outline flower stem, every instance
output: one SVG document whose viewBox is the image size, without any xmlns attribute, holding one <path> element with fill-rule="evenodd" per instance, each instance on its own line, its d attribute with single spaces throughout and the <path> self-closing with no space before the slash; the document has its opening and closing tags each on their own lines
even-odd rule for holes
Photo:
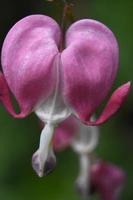
<svg viewBox="0 0 133 200">
<path fill-rule="evenodd" d="M 70 24 L 74 22 L 73 8 L 73 4 L 68 2 L 67 0 L 63 0 L 64 5 L 63 7 L 63 11 L 61 23 L 62 35 L 62 39 L 60 48 L 61 52 L 64 48 L 65 39 L 65 35 L 66 29 L 68 24 Z"/>
</svg>

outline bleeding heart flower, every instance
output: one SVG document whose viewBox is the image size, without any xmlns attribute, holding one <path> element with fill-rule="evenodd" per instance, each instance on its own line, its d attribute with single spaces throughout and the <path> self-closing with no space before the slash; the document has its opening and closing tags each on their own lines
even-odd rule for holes
<svg viewBox="0 0 133 200">
<path fill-rule="evenodd" d="M 62 121 L 72 114 L 88 125 L 99 125 L 107 120 L 119 109 L 126 98 L 130 89 L 130 83 L 128 82 L 116 90 L 112 96 L 100 117 L 94 122 L 90 121 L 90 118 L 97 108 L 105 98 L 110 90 L 117 73 L 118 65 L 118 46 L 114 34 L 104 25 L 97 21 L 89 19 L 80 20 L 71 25 L 66 34 L 65 49 L 61 52 L 59 48 L 61 41 L 61 31 L 58 25 L 54 20 L 47 16 L 39 15 L 31 15 L 21 20 L 14 25 L 7 35 L 2 48 L 2 65 L 3 73 L 0 74 L 0 99 L 6 108 L 8 112 L 16 118 L 22 118 L 28 116 L 31 112 L 35 112 L 37 115 L 46 125 L 42 132 L 40 140 L 40 145 L 38 150 L 33 157 L 33 166 L 39 176 L 43 176 L 45 165 L 49 154 L 52 154 L 50 143 L 56 124 Z M 20 107 L 21 112 L 18 115 L 14 110 L 10 98 L 9 88 L 14 95 Z"/>
<path fill-rule="evenodd" d="M 106 200 L 117 200 L 120 193 L 124 185 L 126 178 L 124 171 L 118 167 L 114 165 L 108 163 L 104 161 L 100 161 L 92 165 L 91 170 L 91 185 L 93 189 L 93 192 L 95 192 L 99 194 L 101 198 L 101 199 Z"/>
<path fill-rule="evenodd" d="M 85 183 L 87 185 L 81 184 L 81 180 L 80 182 L 77 182 L 77 190 L 82 197 L 86 197 L 86 198 L 93 194 L 98 194 L 102 200 L 118 200 L 119 198 L 119 196 L 126 180 L 126 177 L 124 171 L 118 167 L 112 164 L 108 163 L 104 161 L 99 161 L 92 164 L 90 169 L 89 170 L 89 181 Z M 84 196 L 84 195 L 86 191 L 86 196 Z M 91 183 L 88 183 L 89 182 Z"/>
<path fill-rule="evenodd" d="M 88 197 L 94 194 L 98 194 L 101 198 L 103 200 L 118 200 L 118 197 L 124 185 L 126 177 L 124 171 L 118 167 L 114 165 L 104 161 L 100 160 L 95 160 L 93 156 L 91 154 L 97 146 L 98 140 L 99 131 L 97 127 L 93 126 L 86 126 L 80 123 L 75 119 L 73 117 L 69 117 L 69 118 L 59 125 L 59 126 L 56 130 L 54 135 L 53 140 L 54 149 L 57 151 L 61 150 L 68 146 L 71 146 L 74 151 L 79 155 L 80 165 L 80 172 L 76 181 L 76 189 L 79 194 L 85 199 L 88 199 Z"/>
</svg>

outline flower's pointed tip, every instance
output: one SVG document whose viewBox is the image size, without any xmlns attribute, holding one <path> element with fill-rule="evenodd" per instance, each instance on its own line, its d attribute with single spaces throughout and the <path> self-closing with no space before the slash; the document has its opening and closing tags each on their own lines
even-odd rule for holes
<svg viewBox="0 0 133 200">
<path fill-rule="evenodd" d="M 89 193 L 89 186 L 87 184 L 83 184 L 80 180 L 77 180 L 75 183 L 75 188 L 77 192 L 84 200 L 88 199 Z"/>
<path fill-rule="evenodd" d="M 42 178 L 44 176 L 42 172 L 38 172 L 36 171 L 37 174 L 39 178 Z"/>
<path fill-rule="evenodd" d="M 119 87 L 118 90 L 123 92 L 124 94 L 125 92 L 125 96 L 126 98 L 129 93 L 131 89 L 132 84 L 131 81 L 128 81 L 128 82 Z M 117 91 L 117 90 L 116 89 L 116 91 Z"/>
<path fill-rule="evenodd" d="M 130 91 L 131 91 L 132 83 L 133 82 L 129 81 L 123 85 L 124 88 L 125 86 L 125 88 L 127 92 L 126 91 L 126 95 L 127 97 Z"/>
<path fill-rule="evenodd" d="M 32 166 L 37 175 L 41 178 L 44 176 L 47 176 L 49 174 L 55 169 L 56 165 L 56 159 L 54 155 L 52 154 L 49 155 L 46 161 L 41 160 L 40 157 L 39 151 L 37 151 L 33 154 L 32 159 Z"/>
<path fill-rule="evenodd" d="M 124 84 L 114 91 L 114 92 L 110 98 L 102 113 L 98 119 L 94 122 L 88 121 L 90 122 L 85 122 L 85 124 L 92 125 L 99 125 L 107 121 L 111 117 L 119 110 L 126 100 L 128 96 L 131 89 L 131 83 L 130 81 Z"/>
</svg>

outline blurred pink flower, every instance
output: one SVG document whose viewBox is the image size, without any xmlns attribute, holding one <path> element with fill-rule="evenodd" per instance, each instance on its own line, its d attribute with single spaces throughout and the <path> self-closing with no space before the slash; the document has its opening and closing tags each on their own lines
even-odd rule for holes
<svg viewBox="0 0 133 200">
<path fill-rule="evenodd" d="M 71 145 L 72 141 L 73 140 L 75 136 L 78 132 L 79 127 L 78 122 L 74 117 L 70 117 L 68 118 L 62 122 L 60 124 L 56 129 L 53 138 L 52 142 L 54 150 L 56 151 L 60 151 L 63 150 Z"/>
<path fill-rule="evenodd" d="M 102 200 L 117 200 L 119 199 L 119 195 L 124 185 L 126 178 L 125 174 L 123 170 L 116 166 L 111 164 L 104 161 L 100 161 L 92 165 L 91 170 L 91 184 L 93 191 L 99 194 Z"/>
<path fill-rule="evenodd" d="M 83 125 L 79 126 L 79 124 L 76 119 L 70 117 L 58 126 L 56 130 L 53 139 L 53 144 L 55 151 L 60 151 L 69 146 L 71 146 L 79 156 L 80 158 L 80 173 L 76 181 L 76 189 L 77 191 L 83 198 L 88 199 L 89 196 L 94 194 L 98 194 L 102 200 L 118 200 L 123 187 L 126 180 L 126 176 L 123 170 L 116 166 L 110 163 L 100 160 L 97 161 L 91 160 L 90 154 L 95 148 L 97 144 L 98 140 L 98 130 L 94 127 L 88 127 Z M 74 146 L 74 141 L 76 145 L 78 146 Z"/>
<path fill-rule="evenodd" d="M 43 169 L 49 154 L 53 155 L 49 145 L 55 129 L 56 125 L 72 114 L 73 114 L 83 122 L 88 125 L 98 125 L 109 119 L 121 106 L 125 100 L 130 90 L 130 82 L 123 85 L 114 92 L 101 115 L 95 122 L 90 120 L 92 115 L 108 94 L 111 88 L 117 73 L 119 56 L 118 45 L 114 35 L 106 26 L 99 22 L 94 20 L 88 19 L 81 20 L 76 22 L 70 26 L 66 33 L 65 49 L 61 51 L 60 46 L 62 35 L 59 25 L 50 17 L 42 15 L 31 15 L 17 22 L 11 29 L 7 35 L 2 48 L 2 66 L 3 72 L 0 73 L 0 99 L 3 104 L 9 113 L 16 118 L 22 118 L 28 116 L 31 112 L 35 112 L 37 115 L 46 125 L 42 131 L 39 148 L 33 156 L 33 168 L 35 169 L 39 176 L 43 176 Z M 18 115 L 14 110 L 10 96 L 10 91 L 13 93 L 19 105 L 21 111 Z M 50 157 L 50 166 L 51 164 L 51 155 Z"/>
</svg>

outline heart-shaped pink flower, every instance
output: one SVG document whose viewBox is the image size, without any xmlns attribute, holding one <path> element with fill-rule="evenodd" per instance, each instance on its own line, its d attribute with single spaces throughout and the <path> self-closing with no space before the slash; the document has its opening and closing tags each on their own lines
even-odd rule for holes
<svg viewBox="0 0 133 200">
<path fill-rule="evenodd" d="M 118 69 L 118 45 L 114 35 L 105 25 L 97 21 L 89 19 L 80 20 L 71 25 L 66 34 L 65 49 L 61 51 L 59 47 L 62 40 L 62 35 L 59 25 L 50 17 L 42 15 L 31 15 L 21 20 L 14 25 L 7 35 L 2 48 L 2 65 L 3 73 L 0 74 L 0 99 L 10 114 L 17 118 L 22 118 L 34 111 L 42 121 L 48 124 L 42 132 L 41 140 L 39 150 L 35 155 L 37 162 L 34 166 L 38 166 L 38 173 L 42 177 L 42 168 L 47 158 L 49 146 L 54 130 L 56 124 L 73 114 L 84 123 L 90 125 L 99 125 L 107 120 L 119 109 L 129 93 L 130 87 L 130 82 L 123 85 L 115 91 L 101 115 L 95 122 L 89 120 L 92 115 L 108 94 L 111 88 Z M 10 97 L 9 89 L 14 95 L 20 107 L 21 112 L 18 114 L 14 111 Z M 47 149 L 45 156 L 38 156 L 36 155 L 41 154 Z M 37 165 L 38 162 L 44 163 L 40 165 Z"/>
<path fill-rule="evenodd" d="M 66 48 L 60 55 L 59 46 L 61 39 L 61 32 L 57 23 L 51 17 L 40 15 L 33 15 L 25 18 L 16 23 L 12 29 L 9 32 L 4 42 L 2 50 L 2 66 L 4 75 L 11 92 L 13 93 L 17 100 L 21 109 L 21 114 L 17 115 L 12 111 L 11 114 L 17 117 L 24 117 L 34 110 L 37 105 L 41 102 L 45 102 L 55 89 L 57 80 L 56 70 L 57 66 L 59 68 L 61 87 L 60 92 L 66 105 L 71 107 L 71 108 L 78 118 L 89 123 L 90 116 L 94 113 L 96 109 L 104 99 L 108 93 L 116 76 L 118 65 L 118 46 L 114 35 L 106 26 L 99 22 L 94 20 L 88 19 L 81 20 L 73 24 L 68 30 L 66 34 Z M 114 102 L 114 96 L 109 107 L 106 112 L 106 115 L 113 114 L 121 104 L 124 98 L 127 94 L 130 86 L 129 82 L 117 91 L 116 96 L 119 98 Z M 11 110 L 10 105 L 6 104 L 8 110 Z M 3 98 L 3 90 L 0 91 Z M 105 118 L 109 118 L 111 116 L 104 116 Z M 104 118 L 101 123 L 106 120 Z M 5 99 L 8 95 L 7 92 Z"/>
</svg>

